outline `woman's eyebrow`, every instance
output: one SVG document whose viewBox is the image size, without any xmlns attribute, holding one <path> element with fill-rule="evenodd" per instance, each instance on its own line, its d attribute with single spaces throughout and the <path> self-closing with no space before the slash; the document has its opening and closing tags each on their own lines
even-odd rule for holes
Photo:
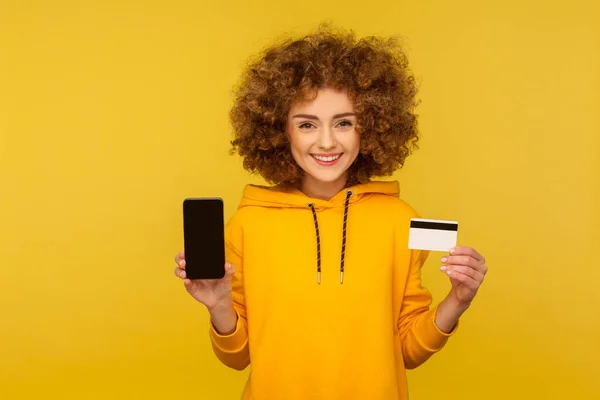
<svg viewBox="0 0 600 400">
<path fill-rule="evenodd" d="M 291 117 L 294 118 L 301 118 L 305 119 L 318 120 L 318 117 L 314 115 L 304 114 L 298 114 Z M 344 117 L 351 116 L 355 116 L 355 113 L 351 112 L 347 112 L 345 113 L 337 114 L 333 116 L 333 119 L 343 118 Z"/>
</svg>

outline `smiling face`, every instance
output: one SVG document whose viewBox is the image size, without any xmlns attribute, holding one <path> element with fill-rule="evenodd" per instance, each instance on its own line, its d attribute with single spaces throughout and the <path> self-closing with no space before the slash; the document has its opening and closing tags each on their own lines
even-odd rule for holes
<svg viewBox="0 0 600 400">
<path fill-rule="evenodd" d="M 348 170 L 358 155 L 360 140 L 359 135 L 355 128 L 357 119 L 354 110 L 353 103 L 345 92 L 332 89 L 320 89 L 315 99 L 293 104 L 288 115 L 287 132 L 290 139 L 292 156 L 304 172 L 304 176 L 302 180 L 302 191 L 310 196 L 322 198 L 330 198 L 343 188 L 347 180 Z"/>
</svg>

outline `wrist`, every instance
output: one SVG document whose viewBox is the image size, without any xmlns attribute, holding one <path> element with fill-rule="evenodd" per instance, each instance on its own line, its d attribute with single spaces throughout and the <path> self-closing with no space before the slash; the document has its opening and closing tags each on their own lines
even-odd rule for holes
<svg viewBox="0 0 600 400">
<path fill-rule="evenodd" d="M 448 295 L 438 306 L 435 321 L 438 328 L 445 333 L 450 333 L 454 329 L 462 315 L 467 309 L 468 305 L 459 303 L 453 295 Z"/>
<path fill-rule="evenodd" d="M 232 299 L 226 299 L 219 302 L 213 307 L 209 309 L 210 319 L 213 326 L 217 333 L 223 335 L 229 335 L 234 333 L 237 325 L 237 314 L 234 308 Z"/>
<path fill-rule="evenodd" d="M 211 315 L 216 314 L 222 314 L 223 312 L 233 308 L 233 300 L 231 294 L 229 294 L 223 298 L 219 300 L 213 305 L 211 307 L 207 307 L 208 310 Z"/>
<path fill-rule="evenodd" d="M 448 296 L 443 300 L 443 303 L 445 303 L 447 308 L 452 309 L 454 313 L 461 315 L 470 307 L 471 303 L 472 302 L 462 302 L 458 300 L 454 293 L 450 292 Z"/>
</svg>

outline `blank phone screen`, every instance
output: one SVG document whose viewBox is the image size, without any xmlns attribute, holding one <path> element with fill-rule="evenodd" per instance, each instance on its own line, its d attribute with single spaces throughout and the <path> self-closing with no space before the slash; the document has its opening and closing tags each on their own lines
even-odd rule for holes
<svg viewBox="0 0 600 400">
<path fill-rule="evenodd" d="M 225 261 L 223 200 L 216 198 L 195 198 L 193 199 L 185 199 L 183 204 L 184 240 L 184 247 L 186 263 L 186 275 L 188 279 L 223 279 L 225 272 L 224 267 Z"/>
</svg>

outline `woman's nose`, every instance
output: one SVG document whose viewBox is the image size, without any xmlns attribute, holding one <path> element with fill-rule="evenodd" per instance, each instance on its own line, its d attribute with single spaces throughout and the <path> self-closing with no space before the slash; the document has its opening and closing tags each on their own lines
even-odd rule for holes
<svg viewBox="0 0 600 400">
<path fill-rule="evenodd" d="M 320 136 L 319 137 L 319 143 L 320 147 L 326 150 L 335 147 L 335 139 L 334 134 L 330 128 L 324 128 L 321 132 Z"/>
</svg>

